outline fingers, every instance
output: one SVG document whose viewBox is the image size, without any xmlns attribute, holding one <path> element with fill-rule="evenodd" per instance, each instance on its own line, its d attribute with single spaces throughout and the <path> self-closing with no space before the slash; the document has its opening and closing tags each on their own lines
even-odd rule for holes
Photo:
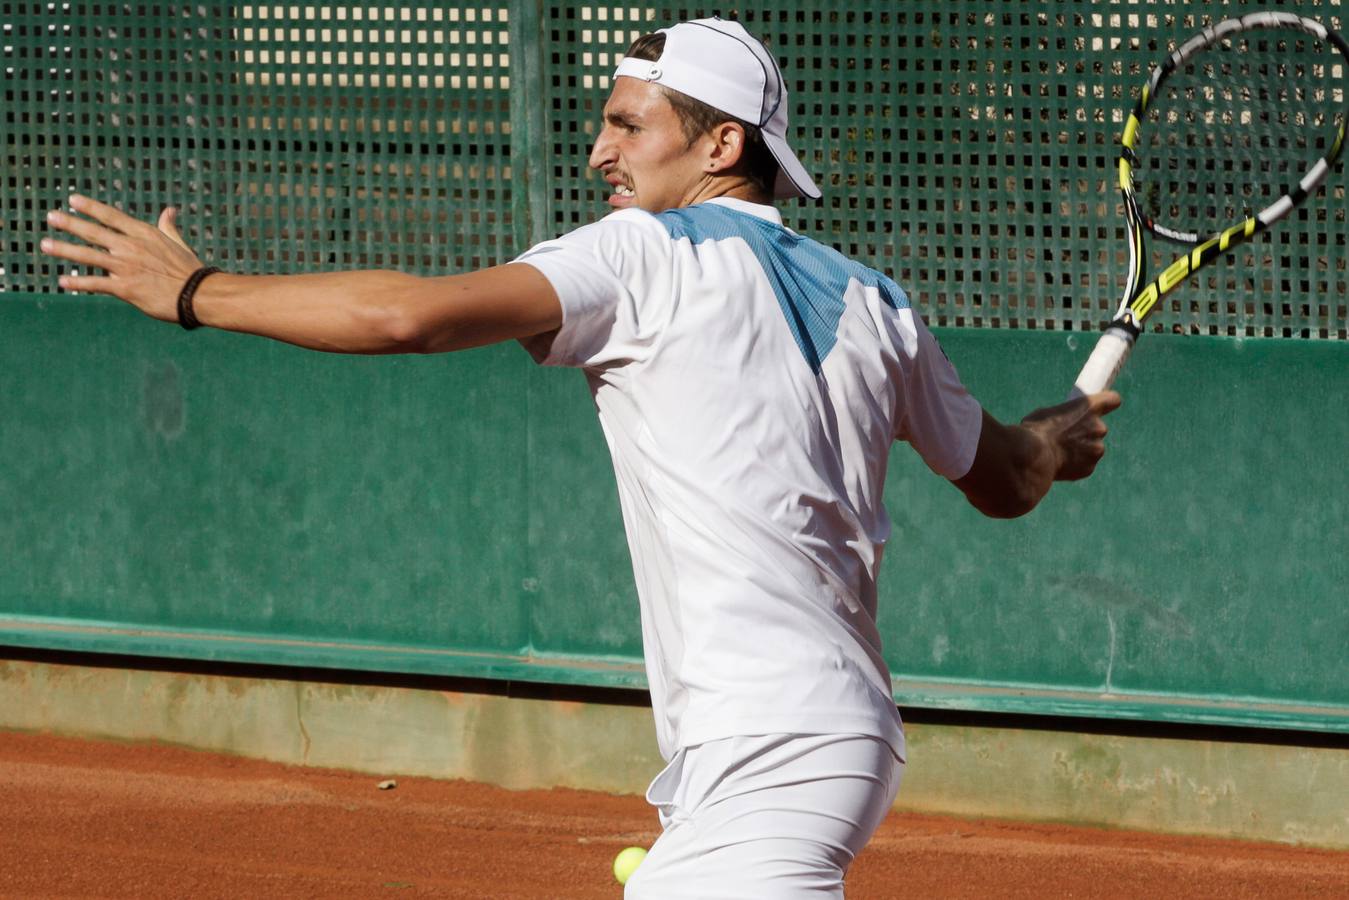
<svg viewBox="0 0 1349 900">
<path fill-rule="evenodd" d="M 1052 409 L 1061 410 L 1074 417 L 1101 416 L 1109 414 L 1120 407 L 1122 403 L 1122 396 L 1114 390 L 1105 390 L 1094 394 L 1075 397 Z"/>
<path fill-rule="evenodd" d="M 1084 398 L 1088 403 L 1090 412 L 1096 415 L 1103 416 L 1119 408 L 1123 402 L 1120 394 L 1113 390 L 1106 390 Z"/>
<path fill-rule="evenodd" d="M 57 283 L 64 289 L 93 293 L 106 293 L 126 301 L 152 317 L 166 321 L 174 321 L 178 294 L 191 273 L 201 267 L 201 262 L 181 238 L 176 223 L 176 208 L 162 209 L 158 228 L 153 224 L 136 220 L 111 206 L 80 195 L 70 197 L 71 208 L 81 215 L 55 210 L 48 213 L 47 220 L 53 228 L 83 240 L 88 246 L 47 238 L 40 243 L 42 252 L 84 267 L 103 270 L 105 274 L 60 276 Z"/>
<path fill-rule="evenodd" d="M 81 276 L 66 275 L 58 277 L 58 285 L 65 290 L 93 293 L 114 294 L 111 277 L 105 276 Z"/>
<path fill-rule="evenodd" d="M 1076 481 L 1087 477 L 1093 473 L 1106 451 L 1103 432 L 1100 436 L 1083 438 L 1072 442 L 1065 447 L 1067 451 L 1064 462 L 1055 478 L 1064 481 Z"/>
<path fill-rule="evenodd" d="M 1056 480 L 1073 481 L 1085 478 L 1092 474 L 1106 453 L 1105 438 L 1109 431 L 1103 417 L 1119 407 L 1123 399 L 1113 389 L 1085 396 L 1080 396 L 1061 404 L 1033 413 L 1029 420 L 1034 421 L 1050 435 L 1062 451 L 1060 467 L 1055 476 Z"/>
<path fill-rule="evenodd" d="M 176 220 L 177 208 L 170 206 L 163 210 L 158 221 L 158 229 L 184 249 L 190 249 L 182 237 L 176 226 Z"/>
<path fill-rule="evenodd" d="M 50 226 L 60 231 L 64 231 L 93 245 L 110 249 L 118 240 L 118 233 L 91 222 L 63 212 L 54 210 L 48 213 L 47 221 Z"/>
<path fill-rule="evenodd" d="M 1089 395 L 1077 395 L 1055 405 L 1038 408 L 1023 418 L 1022 422 L 1040 421 L 1057 418 L 1066 421 L 1072 421 L 1089 416 L 1100 416 L 1108 414 L 1118 408 L 1122 402 L 1119 394 L 1111 389 Z"/>
<path fill-rule="evenodd" d="M 47 220 L 52 227 L 70 234 L 96 246 L 112 249 L 120 236 L 145 231 L 149 226 L 111 206 L 81 195 L 71 195 L 69 201 L 71 208 L 90 217 L 91 221 L 57 210 L 48 213 Z M 173 215 L 169 214 L 170 230 L 165 230 L 166 235 L 183 247 L 187 246 L 172 223 Z"/>
<path fill-rule="evenodd" d="M 75 244 L 44 238 L 40 243 L 40 250 L 50 256 L 67 260 L 83 266 L 109 270 L 112 264 L 113 257 L 108 253 L 93 247 Z M 111 278 L 107 276 L 91 276 L 63 275 L 58 278 L 58 286 L 66 290 L 94 293 L 111 293 Z"/>
<path fill-rule="evenodd" d="M 1120 396 L 1113 391 L 1092 395 L 1088 399 L 1092 402 L 1086 414 L 1079 420 L 1075 428 L 1076 435 L 1066 435 L 1071 447 L 1071 462 L 1062 476 L 1062 480 L 1078 480 L 1090 476 L 1106 453 L 1105 439 L 1109 430 L 1102 417 L 1120 405 Z"/>
<path fill-rule="evenodd" d="M 129 233 L 149 227 L 144 223 L 111 206 L 81 195 L 75 194 L 70 196 L 69 201 L 71 208 L 119 232 Z"/>
<path fill-rule="evenodd" d="M 78 245 L 46 238 L 40 242 L 40 249 L 47 255 L 67 260 L 85 266 L 99 268 L 106 270 L 110 268 L 113 259 L 111 255 L 95 248 L 82 245 Z"/>
</svg>

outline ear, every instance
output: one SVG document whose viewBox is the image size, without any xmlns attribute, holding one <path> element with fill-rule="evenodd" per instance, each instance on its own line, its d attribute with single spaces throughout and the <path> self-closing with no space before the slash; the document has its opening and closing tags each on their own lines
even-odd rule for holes
<svg viewBox="0 0 1349 900">
<path fill-rule="evenodd" d="M 712 173 L 725 172 L 735 167 L 743 156 L 746 138 L 743 127 L 736 123 L 727 121 L 716 126 L 708 133 L 709 143 L 705 165 L 705 171 Z"/>
</svg>

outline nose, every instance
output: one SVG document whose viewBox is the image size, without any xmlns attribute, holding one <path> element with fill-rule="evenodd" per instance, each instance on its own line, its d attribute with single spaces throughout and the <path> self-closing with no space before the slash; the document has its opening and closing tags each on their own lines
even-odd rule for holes
<svg viewBox="0 0 1349 900">
<path fill-rule="evenodd" d="M 615 143 L 612 139 L 610 126 L 606 125 L 602 126 L 593 146 L 588 162 L 590 167 L 597 170 L 601 170 L 616 163 Z"/>
</svg>

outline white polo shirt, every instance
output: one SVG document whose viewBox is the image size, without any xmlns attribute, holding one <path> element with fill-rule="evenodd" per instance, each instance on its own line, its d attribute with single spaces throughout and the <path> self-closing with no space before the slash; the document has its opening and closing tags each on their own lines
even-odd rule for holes
<svg viewBox="0 0 1349 900">
<path fill-rule="evenodd" d="M 541 363 L 585 370 L 613 461 L 640 602 L 645 657 L 661 752 L 668 760 L 677 749 L 725 737 L 776 733 L 850 733 L 883 737 L 903 759 L 903 737 L 876 624 L 877 574 L 891 525 L 881 499 L 890 446 L 895 439 L 909 441 L 934 471 L 953 480 L 969 471 L 983 413 L 894 281 L 784 227 L 776 208 L 724 198 L 655 215 L 631 208 L 532 248 L 517 259 L 539 269 L 554 286 L 563 307 L 563 324 L 549 345 L 531 348 Z"/>
</svg>

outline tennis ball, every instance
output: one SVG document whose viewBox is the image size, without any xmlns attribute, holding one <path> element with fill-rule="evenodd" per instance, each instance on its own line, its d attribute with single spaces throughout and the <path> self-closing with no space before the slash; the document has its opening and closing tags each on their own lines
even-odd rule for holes
<svg viewBox="0 0 1349 900">
<path fill-rule="evenodd" d="M 617 854 L 613 864 L 613 874 L 620 885 L 625 885 L 645 858 L 648 851 L 640 847 L 628 847 Z"/>
</svg>

